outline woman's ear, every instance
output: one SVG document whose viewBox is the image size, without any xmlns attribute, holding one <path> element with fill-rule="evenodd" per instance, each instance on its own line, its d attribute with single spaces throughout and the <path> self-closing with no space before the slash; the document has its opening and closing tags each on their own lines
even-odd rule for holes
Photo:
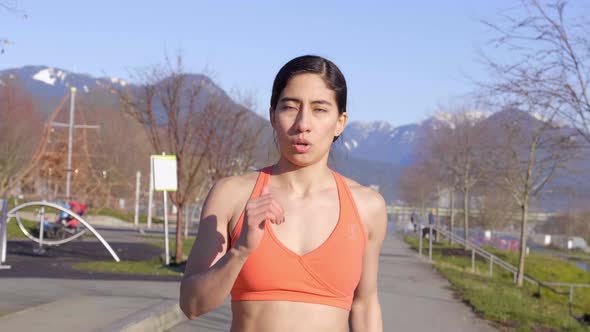
<svg viewBox="0 0 590 332">
<path fill-rule="evenodd" d="M 336 129 L 334 136 L 340 136 L 344 130 L 347 120 L 347 112 L 343 112 L 342 114 L 339 114 L 337 122 Z"/>
</svg>

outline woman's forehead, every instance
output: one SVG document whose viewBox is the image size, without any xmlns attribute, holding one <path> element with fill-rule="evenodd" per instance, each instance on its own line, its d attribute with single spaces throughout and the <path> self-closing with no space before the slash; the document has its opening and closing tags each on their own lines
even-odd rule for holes
<svg viewBox="0 0 590 332">
<path fill-rule="evenodd" d="M 325 100 L 331 102 L 335 102 L 335 92 L 329 88 L 323 78 L 319 74 L 302 74 L 296 75 L 289 79 L 287 84 L 281 93 L 280 100 L 286 97 L 303 101 L 314 101 Z"/>
</svg>

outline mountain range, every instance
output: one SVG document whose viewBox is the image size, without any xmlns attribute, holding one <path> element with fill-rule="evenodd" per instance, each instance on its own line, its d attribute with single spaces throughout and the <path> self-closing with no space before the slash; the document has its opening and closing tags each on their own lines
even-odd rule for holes
<svg viewBox="0 0 590 332">
<path fill-rule="evenodd" d="M 386 121 L 364 122 L 349 122 L 343 134 L 334 146 L 330 161 L 331 166 L 344 175 L 348 176 L 365 185 L 372 185 L 377 188 L 388 202 L 393 202 L 398 199 L 397 186 L 398 180 L 404 168 L 416 162 L 415 154 L 420 133 L 424 126 L 436 127 L 449 124 L 451 115 L 447 113 L 438 113 L 428 119 L 419 123 L 396 126 Z M 25 67 L 0 70 L 0 88 L 11 80 L 18 80 L 30 94 L 40 101 L 41 112 L 48 112 L 56 106 L 58 100 L 68 93 L 70 87 L 76 87 L 80 96 L 108 86 L 115 87 L 135 87 L 134 83 L 114 77 L 99 77 L 46 66 L 25 66 Z M 216 93 L 229 102 L 233 102 L 230 96 L 207 76 L 198 74 L 190 74 L 188 79 L 201 84 L 206 84 L 210 93 Z M 477 111 L 466 114 L 473 120 L 485 121 L 500 115 Z M 272 142 L 272 134 L 269 124 L 264 140 Z M 251 116 L 263 121 L 259 114 L 251 111 Z"/>
</svg>

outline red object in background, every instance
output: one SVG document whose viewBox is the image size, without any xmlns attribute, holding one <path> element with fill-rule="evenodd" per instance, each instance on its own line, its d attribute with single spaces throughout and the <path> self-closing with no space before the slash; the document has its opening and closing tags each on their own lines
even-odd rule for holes
<svg viewBox="0 0 590 332">
<path fill-rule="evenodd" d="M 77 214 L 81 216 L 86 213 L 88 209 L 86 204 L 83 204 L 72 201 L 69 202 L 70 208 L 73 211 Z"/>
<path fill-rule="evenodd" d="M 81 216 L 82 216 L 87 212 L 88 208 L 86 204 L 78 203 L 70 200 L 69 204 L 72 211 Z M 74 228 L 78 226 L 79 221 L 75 218 L 72 218 L 64 224 L 68 227 L 72 227 Z"/>
</svg>

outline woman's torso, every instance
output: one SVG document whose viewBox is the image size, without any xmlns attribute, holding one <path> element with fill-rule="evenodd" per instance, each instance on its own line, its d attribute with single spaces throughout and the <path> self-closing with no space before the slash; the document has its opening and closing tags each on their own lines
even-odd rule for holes
<svg viewBox="0 0 590 332">
<path fill-rule="evenodd" d="M 282 250 L 285 258 L 297 260 L 311 258 L 325 259 L 328 250 L 334 251 L 334 246 L 338 246 L 339 239 L 335 239 L 332 235 L 350 234 L 352 230 L 348 228 L 351 221 L 350 205 L 344 211 L 349 216 L 341 216 L 343 209 L 341 203 L 350 204 L 352 199 L 343 199 L 342 185 L 337 186 L 328 182 L 326 186 L 304 197 L 299 197 L 284 190 L 273 190 L 273 184 L 269 185 L 271 191 L 285 211 L 285 223 L 280 225 L 268 224 L 272 229 L 267 229 L 267 247 L 271 237 L 273 250 Z M 318 331 L 347 331 L 349 311 L 341 307 L 323 304 L 272 300 L 274 301 L 232 301 L 233 318 L 232 331 L 265 331 L 284 330 L 293 327 L 293 331 L 309 330 Z M 259 177 L 257 173 L 248 177 L 251 185 L 243 187 L 245 192 L 240 194 L 239 203 L 234 212 L 228 227 L 229 241 L 236 230 L 246 204 Z M 363 237 L 363 249 L 365 235 L 364 230 L 358 229 L 358 236 Z M 255 273 L 264 273 L 262 268 Z M 358 246 L 350 250 L 358 251 Z M 241 282 L 239 276 L 236 285 Z M 340 176 L 341 182 L 345 179 Z M 342 257 L 333 257 L 334 260 Z M 353 280 L 358 277 L 353 275 Z M 350 196 L 350 191 L 346 190 Z"/>
</svg>

